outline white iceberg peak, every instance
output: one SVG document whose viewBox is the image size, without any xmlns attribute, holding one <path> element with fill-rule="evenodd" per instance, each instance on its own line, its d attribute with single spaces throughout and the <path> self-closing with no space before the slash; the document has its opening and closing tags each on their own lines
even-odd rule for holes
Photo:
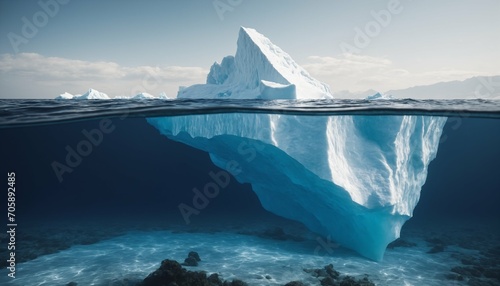
<svg viewBox="0 0 500 286">
<path fill-rule="evenodd" d="M 80 96 L 76 97 L 73 98 L 75 99 L 110 99 L 108 95 L 104 93 L 98 91 L 94 89 L 90 88 L 87 92 Z"/>
<path fill-rule="evenodd" d="M 260 52 L 269 63 L 283 79 L 273 80 L 274 74 L 270 74 L 271 79 L 260 77 L 261 80 L 275 81 L 275 82 L 286 85 L 293 84 L 297 86 L 297 98 L 301 99 L 312 98 L 332 98 L 331 93 L 329 88 L 326 84 L 322 83 L 311 77 L 309 73 L 295 62 L 290 55 L 274 44 L 266 37 L 258 32 L 254 29 L 250 28 L 241 27 L 238 40 L 238 49 L 236 55 L 237 64 L 239 63 L 238 58 L 244 59 L 248 55 L 242 55 L 243 52 L 247 52 L 246 49 L 240 49 L 240 45 L 250 50 L 254 44 L 258 48 L 256 53 Z M 244 65 L 248 72 L 256 72 L 251 65 Z"/>
<path fill-rule="evenodd" d="M 223 59 L 220 64 L 216 62 L 212 66 L 208 75 L 206 84 L 202 84 L 180 89 L 177 98 L 231 98 L 236 99 L 253 98 L 276 99 L 299 99 L 332 98 L 329 87 L 313 78 L 286 53 L 267 38 L 253 29 L 241 27 L 237 43 L 237 50 L 235 56 L 228 56 Z"/>
</svg>

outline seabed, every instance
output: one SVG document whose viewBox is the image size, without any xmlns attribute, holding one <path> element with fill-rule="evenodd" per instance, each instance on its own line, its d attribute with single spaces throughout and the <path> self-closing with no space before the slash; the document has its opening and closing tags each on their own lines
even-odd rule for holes
<svg viewBox="0 0 500 286">
<path fill-rule="evenodd" d="M 240 279 L 251 285 L 284 285 L 291 281 L 300 281 L 307 285 L 321 285 L 321 277 L 317 277 L 306 269 L 318 269 L 330 264 L 343 276 L 347 275 L 359 279 L 367 278 L 377 285 L 500 285 L 500 232 L 494 221 L 435 221 L 431 224 L 410 220 L 403 228 L 401 239 L 389 246 L 382 262 L 371 261 L 339 246 L 328 238 L 317 236 L 298 223 L 277 217 L 265 218 L 232 218 L 224 217 L 201 217 L 189 225 L 171 224 L 164 220 L 160 222 L 128 221 L 129 222 L 103 220 L 98 223 L 84 222 L 57 222 L 48 227 L 36 226 L 20 228 L 18 236 L 18 261 L 15 279 L 9 278 L 5 268 L 0 271 L 0 285 L 135 285 L 160 266 L 161 261 L 167 259 L 183 262 L 190 251 L 196 251 L 202 257 L 198 266 L 183 266 L 189 270 L 216 273 L 224 280 Z"/>
</svg>

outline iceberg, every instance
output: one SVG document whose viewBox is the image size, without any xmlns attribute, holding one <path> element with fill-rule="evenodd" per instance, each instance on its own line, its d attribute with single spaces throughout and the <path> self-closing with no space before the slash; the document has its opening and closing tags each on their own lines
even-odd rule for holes
<svg viewBox="0 0 500 286">
<path fill-rule="evenodd" d="M 76 100 L 90 100 L 99 99 L 97 100 L 106 99 L 110 99 L 108 95 L 104 93 L 98 91 L 94 89 L 90 88 L 87 92 L 82 95 L 73 95 L 67 92 L 64 93 L 60 95 L 55 98 L 57 100 L 71 100 L 69 99 Z"/>
<path fill-rule="evenodd" d="M 223 59 L 220 64 L 216 62 L 212 66 L 208 75 L 206 84 L 195 85 L 180 89 L 177 98 L 216 98 L 249 99 L 261 98 L 266 99 L 313 99 L 332 98 L 329 87 L 313 78 L 307 71 L 300 66 L 285 52 L 256 30 L 241 27 L 237 44 L 238 48 L 235 56 L 228 56 Z"/>
<path fill-rule="evenodd" d="M 142 92 L 132 97 L 132 99 L 153 99 L 158 98 L 150 94 L 145 92 Z"/>
<path fill-rule="evenodd" d="M 74 95 L 66 92 L 54 98 L 57 100 L 83 100 L 106 99 L 111 99 L 108 95 L 104 93 L 91 88 L 87 92 L 82 95 Z M 112 99 L 142 100 L 155 99 L 170 99 L 165 92 L 161 92 L 158 97 L 145 92 L 140 93 L 133 96 L 116 96 Z"/>
<path fill-rule="evenodd" d="M 160 93 L 158 98 L 163 99 L 170 99 L 168 95 L 164 92 L 162 92 Z"/>
<path fill-rule="evenodd" d="M 380 261 L 388 244 L 397 238 L 404 223 L 410 218 L 419 199 L 421 187 L 425 182 L 429 163 L 436 156 L 441 133 L 447 118 L 418 116 L 300 116 L 273 114 L 244 114 L 218 114 L 147 118 L 148 122 L 168 138 L 208 152 L 214 164 L 230 173 L 241 183 L 250 183 L 264 208 L 278 215 L 301 222 L 311 230 L 319 234 L 332 239 L 368 258 Z M 236 55 L 225 57 L 220 64 L 215 63 L 210 70 L 206 83 L 183 88 L 178 92 L 178 98 L 257 98 L 269 100 L 280 99 L 320 99 L 332 97 L 328 86 L 314 79 L 287 54 L 268 39 L 253 29 L 240 28 Z M 372 101 L 383 96 L 377 95 Z"/>
<path fill-rule="evenodd" d="M 154 99 L 158 98 L 150 94 L 145 92 L 142 92 L 133 96 L 115 96 L 114 99 L 125 99 L 130 100 L 128 99 L 137 100 Z"/>
<path fill-rule="evenodd" d="M 65 93 L 61 94 L 54 99 L 59 100 L 63 100 L 72 99 L 76 96 L 67 92 L 63 92 Z"/>
</svg>

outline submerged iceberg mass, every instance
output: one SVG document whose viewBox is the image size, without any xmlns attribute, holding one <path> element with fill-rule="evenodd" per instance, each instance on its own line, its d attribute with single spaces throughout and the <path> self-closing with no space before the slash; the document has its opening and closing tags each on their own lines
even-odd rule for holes
<svg viewBox="0 0 500 286">
<path fill-rule="evenodd" d="M 419 199 L 421 187 L 425 183 L 428 165 L 436 155 L 440 137 L 446 118 L 418 116 L 299 116 L 272 114 L 219 114 L 148 118 L 148 122 L 169 138 L 208 152 L 214 164 L 233 174 L 238 181 L 251 184 L 264 208 L 278 215 L 301 222 L 313 231 L 332 239 L 370 259 L 381 260 L 388 243 L 398 238 L 404 222 L 410 218 Z M 327 87 L 314 79 L 284 52 L 254 30 L 241 27 L 236 57 L 227 57 L 219 64 L 213 65 L 207 78 L 207 84 L 191 86 L 180 91 L 178 98 L 226 98 L 299 99 L 318 99 L 332 97 Z"/>
</svg>

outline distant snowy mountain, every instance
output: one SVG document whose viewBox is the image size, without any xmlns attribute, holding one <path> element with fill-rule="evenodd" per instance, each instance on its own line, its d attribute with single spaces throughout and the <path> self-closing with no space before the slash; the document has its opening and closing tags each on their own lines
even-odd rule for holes
<svg viewBox="0 0 500 286">
<path fill-rule="evenodd" d="M 237 45 L 237 50 L 235 56 L 226 56 L 221 63 L 213 63 L 207 78 L 206 84 L 201 84 L 179 89 L 178 98 L 224 98 L 241 99 L 248 98 L 279 99 L 298 99 L 333 98 L 328 86 L 311 77 L 309 73 L 295 62 L 289 55 L 256 30 L 242 27 L 240 30 Z"/>
<path fill-rule="evenodd" d="M 430 85 L 421 86 L 417 86 L 405 89 L 387 91 L 386 93 L 398 98 L 430 99 L 472 99 L 476 98 L 489 99 L 500 99 L 500 76 L 479 76 L 460 81 L 442 82 Z"/>
<path fill-rule="evenodd" d="M 372 98 L 377 94 L 381 94 L 387 98 L 403 98 L 426 99 L 475 99 L 479 98 L 484 99 L 500 99 L 500 76 L 477 76 L 461 81 L 457 81 L 441 82 L 429 85 L 416 86 L 404 89 L 390 90 L 384 93 L 380 93 L 372 89 L 360 92 L 352 92 L 345 90 L 336 92 L 333 94 L 335 98 L 348 99 L 359 99 Z"/>
</svg>

